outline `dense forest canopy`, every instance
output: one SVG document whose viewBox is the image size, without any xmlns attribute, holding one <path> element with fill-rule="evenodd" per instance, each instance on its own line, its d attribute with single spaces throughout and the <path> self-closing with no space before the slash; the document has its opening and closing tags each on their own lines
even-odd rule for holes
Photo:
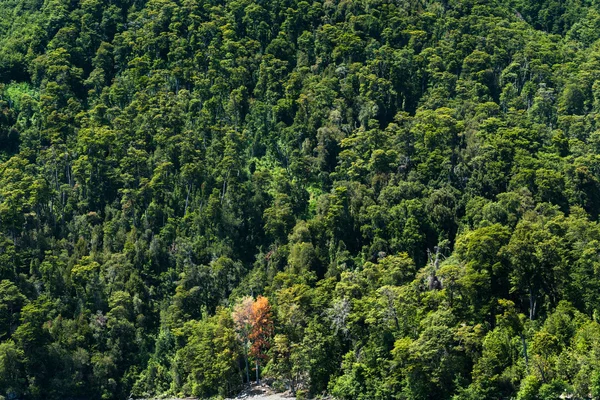
<svg viewBox="0 0 600 400">
<path fill-rule="evenodd" d="M 0 399 L 120 399 L 161 395 L 208 397 L 232 396 L 247 382 L 267 377 L 277 389 L 291 389 L 300 398 L 329 394 L 340 400 L 406 399 L 515 399 L 600 398 L 600 4 L 595 0 L 107 0 L 0 0 Z"/>
</svg>

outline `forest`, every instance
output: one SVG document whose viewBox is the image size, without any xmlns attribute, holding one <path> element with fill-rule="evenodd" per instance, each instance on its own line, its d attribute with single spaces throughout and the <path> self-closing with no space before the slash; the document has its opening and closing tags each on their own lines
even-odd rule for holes
<svg viewBox="0 0 600 400">
<path fill-rule="evenodd" d="M 300 399 L 329 397 L 338 400 L 519 400 L 600 399 L 600 1 L 591 0 L 0 0 L 0 400 L 118 400 L 159 396 L 224 399 L 259 379 Z"/>
</svg>

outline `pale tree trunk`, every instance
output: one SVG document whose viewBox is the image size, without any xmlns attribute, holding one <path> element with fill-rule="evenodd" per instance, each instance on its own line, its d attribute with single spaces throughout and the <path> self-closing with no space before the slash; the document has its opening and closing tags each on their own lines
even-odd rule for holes
<svg viewBox="0 0 600 400">
<path fill-rule="evenodd" d="M 259 375 L 259 363 L 257 358 L 255 362 L 256 368 L 256 378 L 257 384 L 260 384 Z"/>
<path fill-rule="evenodd" d="M 530 303 L 530 320 L 534 320 L 536 311 L 536 306 L 537 304 L 536 297 L 535 295 L 532 287 L 530 287 L 529 301 Z"/>
</svg>

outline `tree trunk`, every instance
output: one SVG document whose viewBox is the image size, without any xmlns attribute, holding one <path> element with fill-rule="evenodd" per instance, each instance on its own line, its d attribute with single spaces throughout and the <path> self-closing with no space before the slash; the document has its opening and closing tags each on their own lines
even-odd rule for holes
<svg viewBox="0 0 600 400">
<path fill-rule="evenodd" d="M 260 384 L 259 375 L 259 363 L 257 358 L 255 362 L 256 368 L 256 380 L 257 384 Z"/>
<path fill-rule="evenodd" d="M 249 369 L 248 356 L 246 351 L 245 357 L 246 373 L 246 377 L 248 385 L 250 383 L 249 374 Z"/>
<path fill-rule="evenodd" d="M 535 316 L 536 302 L 536 298 L 533 292 L 533 290 L 534 289 L 530 288 L 530 293 L 529 297 L 530 305 L 530 320 L 534 320 Z"/>
</svg>

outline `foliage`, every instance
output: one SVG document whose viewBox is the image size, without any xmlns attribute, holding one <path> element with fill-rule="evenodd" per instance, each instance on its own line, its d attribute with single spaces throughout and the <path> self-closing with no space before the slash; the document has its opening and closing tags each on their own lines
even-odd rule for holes
<svg viewBox="0 0 600 400">
<path fill-rule="evenodd" d="M 113 399 L 161 396 L 228 397 L 261 376 L 303 398 L 330 394 L 339 399 L 543 399 L 600 397 L 600 225 L 600 13 L 590 0 L 497 1 L 469 0 L 436 1 L 164 0 L 0 0 L 0 399 Z"/>
</svg>

